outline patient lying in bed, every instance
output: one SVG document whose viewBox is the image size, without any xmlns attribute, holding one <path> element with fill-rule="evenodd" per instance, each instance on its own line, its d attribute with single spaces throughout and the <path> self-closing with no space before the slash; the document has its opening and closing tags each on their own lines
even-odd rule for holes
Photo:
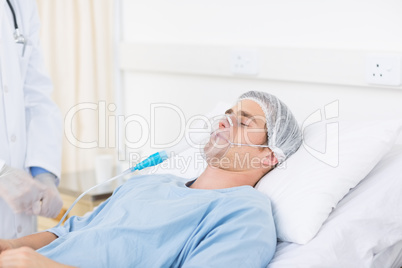
<svg viewBox="0 0 402 268">
<path fill-rule="evenodd" d="M 72 217 L 61 227 L 47 230 L 58 238 L 37 252 L 59 263 L 82 267 L 209 267 L 262 267 L 267 264 L 274 254 L 276 243 L 275 229 L 269 202 L 266 197 L 249 186 L 243 186 L 210 191 L 189 188 L 177 178 L 170 175 L 149 175 L 134 177 L 114 192 L 113 196 L 101 205 L 88 218 Z"/>
<path fill-rule="evenodd" d="M 264 195 L 253 188 L 260 178 L 300 147 L 301 136 L 296 122 L 288 109 L 273 96 L 265 93 L 250 92 L 242 95 L 238 103 L 226 112 L 238 122 L 238 126 L 223 121 L 217 134 L 231 141 L 223 156 L 220 154 L 206 155 L 208 165 L 204 172 L 194 181 L 184 183 L 182 179 L 171 175 L 149 175 L 133 177 L 115 191 L 111 197 L 88 216 L 84 217 L 72 217 L 62 226 L 53 228 L 44 232 L 13 240 L 0 240 L 0 267 L 37 267 L 44 264 L 53 267 L 77 266 L 82 267 L 266 267 L 275 252 L 276 240 L 275 228 L 269 199 Z M 282 117 L 287 115 L 286 123 L 294 126 L 292 131 L 283 131 L 284 127 L 278 129 L 275 114 Z M 280 143 L 270 140 L 278 136 L 282 139 Z M 235 135 L 231 132 L 234 127 L 238 127 Z M 272 103 L 283 105 L 279 108 Z M 271 113 L 268 119 L 268 108 Z M 265 131 L 254 131 L 261 128 Z"/>
</svg>

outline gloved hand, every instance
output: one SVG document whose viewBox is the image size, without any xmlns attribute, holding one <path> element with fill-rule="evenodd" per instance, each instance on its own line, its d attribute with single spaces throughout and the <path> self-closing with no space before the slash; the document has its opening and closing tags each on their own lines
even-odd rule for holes
<svg viewBox="0 0 402 268">
<path fill-rule="evenodd" d="M 38 214 L 42 216 L 53 218 L 59 214 L 63 204 L 62 200 L 55 184 L 55 180 L 56 178 L 53 174 L 49 173 L 41 173 L 34 177 L 35 181 L 41 184 L 45 189 L 42 200 L 40 210 Z"/>
<path fill-rule="evenodd" d="M 0 172 L 0 195 L 7 203 L 16 213 L 37 214 L 40 212 L 40 201 L 44 196 L 46 187 L 37 182 L 26 172 L 22 170 L 13 168 L 5 165 Z"/>
</svg>

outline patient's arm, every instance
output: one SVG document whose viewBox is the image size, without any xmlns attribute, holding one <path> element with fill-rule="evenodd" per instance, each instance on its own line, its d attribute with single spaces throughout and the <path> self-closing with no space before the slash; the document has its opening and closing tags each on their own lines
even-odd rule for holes
<svg viewBox="0 0 402 268">
<path fill-rule="evenodd" d="M 57 268 L 62 268 L 73 267 L 58 263 L 38 253 L 31 248 L 27 247 L 20 247 L 20 248 L 3 251 L 0 255 L 0 267 L 4 267 L 33 268 L 48 267 Z"/>
<path fill-rule="evenodd" d="M 16 239 L 12 239 L 6 240 L 0 239 L 0 253 L 6 250 L 10 249 L 14 249 L 22 247 L 28 247 L 33 249 L 36 250 L 42 247 L 47 245 L 56 239 L 58 238 L 55 234 L 48 232 L 41 232 Z"/>
<path fill-rule="evenodd" d="M 47 245 L 56 239 L 58 237 L 52 233 L 48 232 L 43 232 L 30 235 L 16 239 L 4 240 L 0 239 L 0 267 L 28 267 L 32 268 L 39 267 L 65 268 L 70 266 L 64 265 L 56 262 L 36 252 L 35 250 Z"/>
</svg>

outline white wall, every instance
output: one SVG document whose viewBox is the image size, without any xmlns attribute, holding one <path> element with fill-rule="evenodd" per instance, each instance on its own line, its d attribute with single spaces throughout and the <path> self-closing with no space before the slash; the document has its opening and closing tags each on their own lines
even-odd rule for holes
<svg viewBox="0 0 402 268">
<path fill-rule="evenodd" d="M 225 0 L 188 1 L 182 0 L 163 1 L 159 0 L 122 0 L 122 30 L 121 63 L 123 93 L 126 114 L 141 114 L 148 118 L 150 111 L 150 103 L 163 102 L 176 104 L 188 115 L 208 112 L 219 101 L 233 102 L 237 96 L 248 90 L 262 90 L 276 95 L 289 105 L 299 120 L 303 121 L 309 114 L 338 99 L 340 116 L 351 118 L 375 118 L 402 117 L 402 87 L 380 87 L 367 84 L 364 79 L 364 55 L 372 52 L 402 54 L 401 15 L 402 1 L 393 0 L 351 1 L 331 1 L 311 0 L 307 1 Z M 258 50 L 263 60 L 258 75 L 253 77 L 236 76 L 230 73 L 230 49 L 244 47 Z M 171 110 L 156 114 L 157 142 L 173 140 L 177 132 L 173 127 L 178 125 L 178 119 Z M 135 139 L 141 133 L 133 124 L 127 134 Z M 286 56 L 296 48 L 295 57 Z M 284 51 L 279 56 L 276 51 Z"/>
<path fill-rule="evenodd" d="M 402 22 L 400 14 L 402 7 L 402 2 L 398 0 L 343 0 L 333 1 L 311 0 L 283 0 L 279 1 L 269 0 L 206 0 L 200 1 L 172 0 L 168 1 L 158 0 L 123 0 L 123 18 L 124 30 L 123 39 L 127 42 L 166 42 L 181 43 L 192 42 L 204 44 L 216 43 L 245 44 L 331 48 L 344 48 L 400 50 L 402 43 L 402 37 L 400 33 Z"/>
</svg>

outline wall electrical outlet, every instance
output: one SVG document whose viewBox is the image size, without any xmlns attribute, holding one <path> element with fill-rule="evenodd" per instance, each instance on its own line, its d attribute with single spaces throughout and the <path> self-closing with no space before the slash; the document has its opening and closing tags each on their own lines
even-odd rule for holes
<svg viewBox="0 0 402 268">
<path fill-rule="evenodd" d="M 396 55 L 387 54 L 379 55 L 368 55 L 366 58 L 366 80 L 369 84 L 386 85 L 397 86 L 401 85 L 402 71 L 401 64 L 402 66 L 401 55 L 394 54 Z"/>
<path fill-rule="evenodd" d="M 259 69 L 259 65 L 258 54 L 256 50 L 248 49 L 236 49 L 231 51 L 231 56 L 230 67 L 231 71 L 233 74 L 242 75 L 258 75 Z"/>
</svg>

